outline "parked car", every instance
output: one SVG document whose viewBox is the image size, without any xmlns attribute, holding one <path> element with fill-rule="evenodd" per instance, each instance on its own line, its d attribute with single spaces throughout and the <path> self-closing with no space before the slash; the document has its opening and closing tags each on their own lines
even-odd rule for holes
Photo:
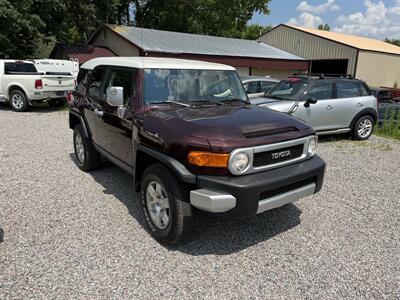
<svg viewBox="0 0 400 300">
<path fill-rule="evenodd" d="M 244 87 L 249 98 L 251 98 L 261 96 L 266 92 L 276 85 L 279 81 L 279 80 L 267 77 L 255 76 L 242 76 L 241 79 Z"/>
<path fill-rule="evenodd" d="M 315 129 L 319 135 L 344 133 L 351 132 L 356 139 L 361 140 L 365 140 L 370 137 L 376 124 L 378 117 L 377 99 L 372 94 L 368 86 L 362 81 L 349 78 L 340 78 L 319 76 L 297 75 L 280 82 L 276 86 L 266 93 L 264 97 L 251 100 L 253 104 L 257 104 L 263 107 L 268 108 L 287 113 L 304 121 Z"/>
<path fill-rule="evenodd" d="M 373 95 L 377 98 L 378 102 L 378 104 L 383 103 L 393 103 L 394 101 L 390 90 L 383 88 L 370 88 Z"/>
<path fill-rule="evenodd" d="M 38 71 L 33 61 L 13 60 L 0 60 L 0 102 L 10 102 L 11 108 L 15 111 L 20 112 L 25 111 L 35 102 L 40 102 L 47 101 L 51 104 L 59 104 L 64 102 L 66 92 L 74 89 L 75 78 L 71 75 L 47 75 Z"/>
<path fill-rule="evenodd" d="M 182 240 L 190 232 L 192 209 L 197 209 L 226 216 L 247 217 L 281 206 L 318 192 L 323 184 L 325 162 L 316 155 L 317 139 L 313 129 L 301 121 L 284 114 L 250 105 L 240 80 L 234 68 L 226 65 L 179 59 L 138 57 L 124 58 L 95 58 L 83 64 L 78 76 L 78 85 L 71 98 L 69 126 L 72 130 L 77 167 L 88 172 L 99 166 L 101 155 L 133 176 L 134 189 L 141 193 L 142 208 L 150 233 L 161 243 L 172 244 Z"/>
</svg>

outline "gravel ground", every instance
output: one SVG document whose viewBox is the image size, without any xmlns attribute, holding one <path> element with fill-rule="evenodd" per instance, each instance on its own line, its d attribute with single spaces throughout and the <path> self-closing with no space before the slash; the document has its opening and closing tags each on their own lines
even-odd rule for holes
<svg viewBox="0 0 400 300">
<path fill-rule="evenodd" d="M 29 113 L 14 113 L 4 106 L 0 106 L 0 226 L 4 231 L 4 240 L 0 245 L 0 299 L 99 298 L 207 298 L 215 299 L 246 298 L 378 298 L 400 299 L 400 142 L 374 137 L 367 142 L 354 142 L 344 138 L 337 140 L 323 139 L 318 152 L 326 160 L 328 167 L 323 190 L 317 195 L 246 220 L 227 220 L 201 215 L 196 217 L 197 229 L 189 243 L 167 249 L 154 241 L 146 232 L 138 201 L 134 199 L 130 177 L 110 164 L 89 174 L 82 172 L 75 166 L 73 158 L 72 133 L 67 126 L 68 115 L 66 111 L 52 112 L 41 108 Z"/>
</svg>

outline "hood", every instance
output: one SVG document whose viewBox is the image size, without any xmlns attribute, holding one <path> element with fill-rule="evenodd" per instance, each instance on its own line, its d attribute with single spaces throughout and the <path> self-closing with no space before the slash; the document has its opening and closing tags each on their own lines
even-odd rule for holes
<svg viewBox="0 0 400 300">
<path fill-rule="evenodd" d="M 281 100 L 269 98 L 261 97 L 256 98 L 250 99 L 251 103 L 255 105 L 258 105 L 265 108 L 265 107 L 281 112 L 288 113 L 291 109 L 293 107 L 296 105 L 296 101 L 291 101 Z"/>
<path fill-rule="evenodd" d="M 154 132 L 160 132 L 162 137 L 175 140 L 179 137 L 185 136 L 196 137 L 207 140 L 212 148 L 218 147 L 227 148 L 231 147 L 253 146 L 259 144 L 264 144 L 301 137 L 307 135 L 312 134 L 313 130 L 303 122 L 286 114 L 263 108 L 251 105 L 222 105 L 218 106 L 189 107 L 174 109 L 170 107 L 161 107 L 151 111 L 146 117 L 147 128 Z"/>
</svg>

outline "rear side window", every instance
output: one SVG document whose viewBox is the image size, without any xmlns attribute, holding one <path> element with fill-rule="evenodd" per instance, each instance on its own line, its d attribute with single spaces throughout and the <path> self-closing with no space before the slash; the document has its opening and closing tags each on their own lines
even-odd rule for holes
<svg viewBox="0 0 400 300">
<path fill-rule="evenodd" d="M 368 96 L 372 95 L 372 93 L 368 86 L 364 83 L 360 83 L 361 93 L 362 96 Z"/>
<path fill-rule="evenodd" d="M 102 93 L 101 89 L 102 85 L 102 80 L 104 73 L 104 69 L 102 68 L 97 68 L 93 70 L 90 76 L 90 82 L 88 90 L 88 95 L 94 97 L 99 97 Z"/>
<path fill-rule="evenodd" d="M 115 87 L 123 87 L 124 105 L 128 106 L 130 104 L 131 98 L 133 94 L 134 82 L 134 78 L 136 71 L 135 69 L 110 69 L 107 75 L 107 77 L 103 97 L 104 100 L 106 97 L 106 92 L 107 88 L 114 86 Z"/>
<path fill-rule="evenodd" d="M 358 97 L 363 96 L 362 87 L 361 89 L 362 84 L 358 82 L 354 81 L 340 81 L 336 83 L 337 91 L 337 98 L 347 98 Z"/>
<path fill-rule="evenodd" d="M 5 65 L 5 74 L 9 74 L 28 73 L 37 73 L 37 70 L 34 64 L 32 63 L 24 63 L 10 62 L 6 62 Z"/>
<path fill-rule="evenodd" d="M 330 83 L 320 83 L 322 84 L 318 84 L 310 89 L 308 93 L 307 92 L 308 98 L 313 98 L 317 100 L 331 99 L 333 98 L 332 89 L 332 84 Z"/>
</svg>

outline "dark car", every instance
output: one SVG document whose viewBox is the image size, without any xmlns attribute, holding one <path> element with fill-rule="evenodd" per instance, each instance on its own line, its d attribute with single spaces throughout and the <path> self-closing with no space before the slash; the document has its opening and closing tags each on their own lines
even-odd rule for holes
<svg viewBox="0 0 400 300">
<path fill-rule="evenodd" d="M 83 64 L 79 73 L 77 89 L 70 98 L 70 128 L 74 130 L 73 138 L 77 165 L 82 170 L 89 171 L 99 166 L 101 155 L 133 176 L 134 189 L 141 193 L 141 201 L 144 215 L 153 238 L 165 244 L 172 244 L 181 240 L 190 232 L 192 211 L 196 209 L 233 217 L 249 217 L 319 192 L 323 182 L 325 163 L 316 155 L 317 139 L 313 129 L 304 123 L 285 114 L 252 106 L 249 102 L 235 69 L 229 66 L 203 62 L 163 58 L 97 58 Z"/>
<path fill-rule="evenodd" d="M 391 91 L 389 89 L 381 88 L 370 88 L 373 95 L 377 98 L 378 102 L 378 104 L 385 103 L 393 103 L 395 102 L 392 95 Z"/>
</svg>

